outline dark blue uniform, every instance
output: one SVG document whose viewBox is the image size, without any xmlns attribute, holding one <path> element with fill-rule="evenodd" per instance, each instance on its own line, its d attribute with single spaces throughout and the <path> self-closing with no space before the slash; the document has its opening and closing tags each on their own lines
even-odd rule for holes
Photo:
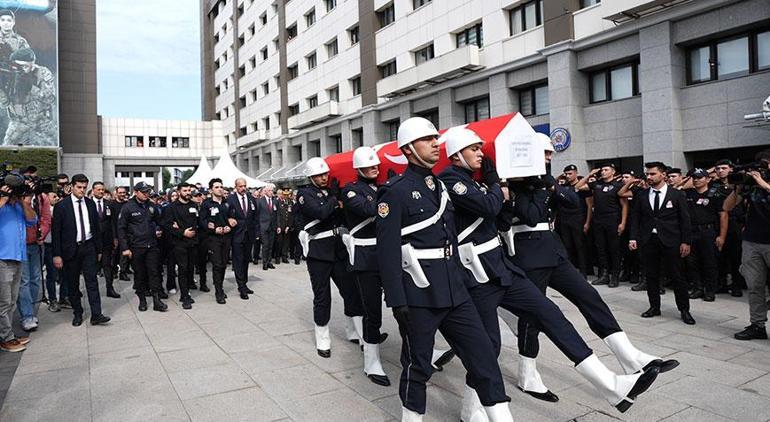
<svg viewBox="0 0 770 422">
<path fill-rule="evenodd" d="M 717 288 L 718 267 L 718 251 L 715 241 L 720 232 L 720 217 L 723 210 L 724 197 L 718 194 L 718 187 L 711 187 L 699 194 L 695 188 L 684 190 L 687 201 L 692 224 L 692 234 L 691 253 L 685 258 L 687 277 L 694 291 L 689 298 L 697 298 L 702 296 L 709 301 L 713 301 Z"/>
<path fill-rule="evenodd" d="M 608 307 L 597 292 L 585 279 L 571 263 L 564 247 L 557 235 L 549 229 L 517 233 L 514 238 L 515 254 L 510 258 L 512 262 L 525 271 L 528 277 L 544 294 L 547 287 L 552 287 L 577 306 L 587 321 L 590 327 L 600 338 L 604 338 L 616 332 L 622 331 Z M 528 178 L 523 181 L 511 183 L 510 188 L 512 193 L 513 205 L 505 206 L 498 221 L 500 231 L 506 231 L 510 228 L 523 225 L 534 227 L 543 223 L 550 224 L 550 208 L 557 200 L 561 206 L 577 207 L 579 198 L 571 187 L 555 186 L 554 192 L 549 191 L 539 178 Z M 539 352 L 538 327 L 525 319 L 519 319 L 518 330 L 518 343 L 519 353 L 526 357 L 535 358 Z"/>
<path fill-rule="evenodd" d="M 377 259 L 377 248 L 375 244 L 355 246 L 354 259 L 352 268 L 355 273 L 357 286 L 362 300 L 363 310 L 363 340 L 370 344 L 378 344 L 381 339 L 380 329 L 382 322 L 382 286 Z M 347 184 L 343 190 L 343 208 L 346 220 L 346 228 L 351 231 L 365 222 L 369 222 L 351 235 L 357 240 L 367 243 L 376 243 L 376 227 L 374 219 L 377 215 L 377 187 L 372 179 L 371 181 L 360 176 L 358 181 Z"/>
<path fill-rule="evenodd" d="M 118 219 L 117 228 L 120 252 L 131 249 L 132 254 L 131 261 L 134 268 L 134 290 L 139 297 L 148 292 L 159 294 L 162 290 L 159 268 L 160 262 L 160 251 L 156 231 L 160 229 L 160 214 L 156 206 L 149 201 L 141 202 L 133 197 L 122 207 Z"/>
<path fill-rule="evenodd" d="M 198 221 L 199 225 L 199 232 L 206 233 L 205 239 L 212 265 L 212 278 L 215 289 L 215 296 L 218 301 L 222 300 L 226 297 L 223 288 L 223 282 L 230 250 L 230 233 L 217 233 L 215 229 L 220 228 L 229 227 L 227 219 L 230 212 L 230 207 L 223 197 L 222 202 L 217 202 L 212 197 L 204 201 L 200 208 Z M 202 278 L 201 285 L 205 283 Z"/>
<path fill-rule="evenodd" d="M 431 362 L 435 333 L 439 329 L 473 378 L 472 387 L 477 391 L 482 405 L 489 406 L 508 401 L 494 349 L 466 287 L 470 281 L 456 254 L 457 239 L 451 202 L 447 201 L 446 208 L 435 223 L 413 233 L 401 235 L 403 229 L 437 215 L 440 207 L 441 184 L 429 169 L 410 164 L 402 176 L 395 176 L 379 189 L 377 218 L 378 260 L 387 306 L 394 308 L 403 342 L 401 356 L 402 371 L 399 392 L 404 407 L 418 413 L 425 413 L 426 383 L 434 371 Z M 418 266 L 430 283 L 426 286 L 422 281 L 415 279 L 402 269 L 402 246 L 407 244 L 418 250 L 438 251 L 439 256 L 419 260 Z M 408 307 L 408 317 L 404 318 L 402 307 Z"/>
<path fill-rule="evenodd" d="M 506 258 L 498 236 L 496 219 L 503 206 L 503 193 L 498 183 L 490 187 L 483 187 L 473 180 L 471 171 L 455 166 L 450 166 L 441 173 L 439 177 L 446 185 L 455 209 L 455 217 L 457 229 L 461 234 L 480 218 L 484 219 L 460 244 L 483 245 L 492 240 L 498 244 L 494 249 L 481 253 L 479 257 L 488 280 L 482 283 L 474 277 L 470 277 L 469 291 L 496 352 L 499 356 L 501 344 L 499 323 L 497 312 L 499 306 L 541 327 L 546 334 L 575 365 L 593 353 L 555 304 L 543 295 L 527 277 L 524 271 L 519 268 Z"/>
<path fill-rule="evenodd" d="M 304 229 L 309 223 L 319 220 L 319 222 L 306 230 L 311 236 L 333 231 L 332 236 L 310 240 L 308 253 L 306 258 L 314 296 L 313 303 L 314 322 L 318 326 L 326 326 L 330 320 L 331 301 L 330 278 L 335 282 L 344 302 L 344 314 L 349 317 L 363 315 L 360 296 L 355 285 L 355 276 L 347 270 L 348 255 L 340 238 L 339 229 L 342 217 L 339 208 L 338 198 L 329 195 L 328 191 L 310 184 L 299 189 L 298 194 L 298 212 L 294 217 L 299 219 L 299 226 Z"/>
</svg>

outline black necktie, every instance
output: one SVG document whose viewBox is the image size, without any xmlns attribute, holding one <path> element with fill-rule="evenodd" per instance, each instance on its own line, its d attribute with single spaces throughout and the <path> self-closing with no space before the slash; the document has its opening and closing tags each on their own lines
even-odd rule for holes
<svg viewBox="0 0 770 422">
<path fill-rule="evenodd" d="M 103 216 L 102 200 L 98 201 L 98 212 L 100 217 L 104 217 Z"/>
<path fill-rule="evenodd" d="M 86 240 L 86 231 L 85 227 L 83 214 L 82 205 L 83 200 L 79 198 L 78 203 L 78 212 L 80 227 L 81 233 L 81 237 L 80 241 L 83 242 Z"/>
<path fill-rule="evenodd" d="M 658 190 L 654 190 L 655 196 L 654 200 L 654 204 L 653 209 L 654 213 L 657 213 L 659 211 L 660 205 L 660 193 L 662 193 Z"/>
</svg>

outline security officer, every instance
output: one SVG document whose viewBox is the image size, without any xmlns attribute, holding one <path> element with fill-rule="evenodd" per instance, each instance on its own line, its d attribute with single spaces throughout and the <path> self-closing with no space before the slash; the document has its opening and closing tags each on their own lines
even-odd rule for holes
<svg viewBox="0 0 770 422">
<path fill-rule="evenodd" d="M 159 224 L 160 215 L 155 206 L 148 201 L 153 187 L 142 181 L 134 186 L 134 197 L 123 206 L 119 215 L 117 225 L 119 245 L 122 254 L 132 260 L 134 271 L 134 288 L 139 300 L 139 311 L 147 311 L 146 293 L 150 292 L 153 298 L 153 310 L 163 312 L 167 311 L 167 305 L 161 301 L 160 294 L 162 289 L 160 275 L 158 271 L 160 263 L 160 251 L 158 247 L 158 240 L 162 234 L 162 230 Z"/>
<path fill-rule="evenodd" d="M 694 284 L 690 299 L 702 298 L 705 302 L 714 302 L 717 285 L 718 268 L 717 270 L 718 252 L 724 246 L 728 228 L 728 213 L 723 210 L 724 197 L 719 195 L 717 186 L 709 187 L 710 178 L 707 171 L 701 168 L 696 168 L 690 173 L 693 187 L 684 190 L 689 208 L 693 232 L 692 237 L 691 252 L 686 259 L 687 271 L 689 281 Z"/>
<path fill-rule="evenodd" d="M 205 231 L 208 235 L 206 241 L 212 264 L 212 278 L 215 289 L 215 296 L 217 304 L 226 304 L 226 295 L 223 289 L 223 282 L 230 250 L 230 234 L 232 229 L 228 219 L 230 212 L 229 206 L 225 199 L 225 191 L 221 179 L 213 178 L 209 182 L 211 197 L 203 202 L 199 214 L 199 231 Z M 201 281 L 202 286 L 205 281 Z"/>
<path fill-rule="evenodd" d="M 195 260 L 195 271 L 199 276 L 201 292 L 209 292 L 210 290 L 207 285 L 207 272 L 208 252 L 207 233 L 203 230 L 197 230 L 197 236 L 198 244 L 196 249 Z M 192 190 L 192 201 L 198 209 L 199 215 L 203 202 L 205 199 L 205 193 L 202 189 L 194 188 Z M 191 290 L 196 290 L 198 287 L 193 278 L 188 287 Z"/>
<path fill-rule="evenodd" d="M 180 183 L 177 187 L 178 196 L 177 200 L 170 204 L 165 211 L 162 219 L 164 230 L 170 234 L 172 249 L 170 253 L 174 255 L 174 260 L 178 266 L 178 284 L 180 292 L 180 299 L 183 309 L 187 310 L 191 309 L 194 302 L 189 293 L 189 285 L 193 280 L 196 255 L 197 251 L 198 213 L 198 207 L 191 200 L 191 193 L 192 185 L 187 183 Z"/>
<path fill-rule="evenodd" d="M 628 248 L 621 248 L 621 274 L 619 278 L 619 282 L 629 282 L 633 284 L 639 283 L 640 274 L 639 261 L 639 255 L 638 251 L 633 251 Z M 628 185 L 633 181 L 638 180 L 633 170 L 627 170 L 622 173 L 621 178 L 624 185 Z M 621 237 L 621 245 L 627 245 L 629 238 L 629 231 L 626 229 Z M 633 193 L 629 196 L 622 196 L 627 198 L 628 202 L 629 212 L 633 209 Z"/>
<path fill-rule="evenodd" d="M 622 182 L 616 179 L 616 169 L 614 163 L 606 163 L 591 172 L 590 176 L 600 176 L 596 182 L 590 182 L 585 178 L 575 185 L 580 190 L 591 190 L 593 198 L 594 209 L 592 222 L 600 270 L 599 278 L 591 284 L 602 285 L 606 284 L 610 287 L 617 287 L 619 283 L 621 239 L 621 234 L 625 231 L 629 209 L 627 199 L 620 197 L 618 193 L 623 186 Z"/>
<path fill-rule="evenodd" d="M 377 257 L 375 219 L 377 215 L 377 204 L 376 200 L 377 190 L 376 180 L 379 173 L 380 160 L 372 147 L 363 146 L 356 149 L 353 154 L 353 166 L 357 171 L 359 179 L 346 185 L 343 190 L 342 200 L 348 234 L 343 234 L 342 239 L 348 251 L 351 265 L 356 277 L 356 284 L 361 295 L 363 308 L 362 333 L 364 353 L 364 372 L 373 383 L 384 386 L 390 386 L 390 381 L 383 369 L 380 360 L 379 345 L 388 336 L 380 332 L 382 321 L 382 284 L 377 263 Z"/>
<path fill-rule="evenodd" d="M 498 219 L 498 227 L 507 246 L 509 257 L 515 265 L 524 270 L 528 278 L 544 295 L 547 287 L 552 287 L 576 306 L 587 321 L 592 331 L 603 340 L 619 361 L 625 373 L 630 375 L 640 370 L 663 373 L 675 368 L 679 363 L 674 360 L 663 361 L 659 358 L 645 354 L 634 347 L 620 327 L 609 308 L 598 293 L 569 261 L 567 253 L 558 237 L 550 228 L 551 208 L 556 201 L 560 202 L 562 207 L 577 206 L 577 195 L 573 189 L 555 185 L 551 176 L 547 175 L 540 177 L 529 177 L 522 180 L 509 182 L 509 188 L 512 192 L 513 202 L 505 205 Z M 539 353 L 538 328 L 531 320 L 519 319 L 517 332 L 519 353 L 524 357 L 535 359 Z M 597 358 L 583 361 L 586 366 L 576 368 L 586 378 L 599 377 L 602 372 L 596 363 Z M 594 383 L 606 399 L 614 404 L 622 411 L 629 406 Z M 550 161 L 554 149 L 547 135 L 538 135 L 545 150 L 546 161 Z M 534 365 L 519 377 L 535 380 L 534 385 L 543 382 Z"/>
<path fill-rule="evenodd" d="M 128 200 L 128 189 L 124 186 L 117 186 L 114 190 L 112 205 L 112 212 L 115 216 L 113 229 L 117 240 L 117 223 L 120 212 Z M 115 247 L 113 259 L 114 266 L 119 275 L 118 279 L 121 281 L 130 281 L 129 274 L 133 274 L 130 268 L 130 260 L 127 256 L 122 255 L 119 247 Z"/>
<path fill-rule="evenodd" d="M 329 167 L 321 157 L 313 157 L 306 164 L 306 174 L 312 183 L 300 188 L 298 195 L 298 210 L 296 216 L 302 229 L 299 234 L 304 254 L 307 258 L 307 266 L 311 281 L 314 296 L 313 305 L 316 345 L 319 356 L 326 358 L 331 356 L 331 342 L 328 324 L 330 319 L 331 305 L 330 278 L 334 281 L 343 299 L 346 318 L 346 336 L 348 340 L 357 342 L 361 336 L 360 329 L 356 330 L 352 317 L 362 317 L 363 313 L 360 295 L 355 284 L 355 276 L 347 271 L 348 255 L 340 237 L 340 231 L 342 216 L 339 211 L 341 195 L 338 182 L 329 183 Z"/>
<path fill-rule="evenodd" d="M 615 375 L 600 362 L 556 305 L 540 293 L 524 272 L 507 259 L 498 236 L 496 219 L 509 195 L 507 189 L 499 187 L 499 178 L 492 162 L 483 157 L 481 139 L 471 130 L 464 128 L 452 128 L 441 137 L 446 143 L 446 153 L 452 164 L 438 176 L 446 186 L 455 209 L 455 220 L 460 233 L 458 251 L 461 263 L 473 274 L 467 280 L 467 286 L 497 355 L 500 351 L 501 342 L 497 311 L 499 306 L 539 325 L 554 343 L 576 366 L 578 372 L 582 374 L 623 412 L 631 406 L 634 398 L 648 387 L 657 376 L 657 369 L 632 375 Z M 519 357 L 519 389 L 538 399 L 555 402 L 559 398 L 543 386 L 540 380 L 527 377 L 527 372 L 536 371 L 534 358 Z M 476 420 L 474 414 L 483 415 L 483 409 L 474 390 L 470 386 L 472 381 L 466 384 L 461 421 Z M 625 349 L 624 358 L 639 369 L 656 359 L 635 349 Z M 476 182 L 472 176 L 478 170 L 482 171 L 483 186 Z M 615 388 L 606 389 L 607 382 Z"/>
<path fill-rule="evenodd" d="M 416 117 L 408 119 L 401 124 L 398 131 L 398 146 L 410 163 L 403 175 L 390 178 L 379 190 L 377 212 L 379 217 L 376 221 L 379 265 L 387 306 L 392 308 L 403 341 L 401 355 L 402 372 L 399 391 L 402 404 L 402 421 L 420 421 L 426 410 L 426 384 L 433 372 L 431 363 L 435 331 L 440 330 L 471 375 L 472 388 L 476 390 L 489 419 L 493 421 L 512 421 L 504 385 L 492 343 L 484 330 L 483 324 L 466 288 L 467 273 L 463 269 L 457 256 L 457 242 L 451 204 L 445 187 L 434 175 L 431 169 L 439 160 L 438 132 L 430 121 Z"/>
<path fill-rule="evenodd" d="M 276 226 L 277 231 L 275 239 L 274 252 L 275 264 L 288 263 L 289 229 L 291 225 L 291 204 L 289 201 L 285 190 L 280 188 L 276 190 L 278 191 L 277 206 Z"/>
<path fill-rule="evenodd" d="M 113 214 L 113 208 L 109 201 L 105 200 L 105 188 L 103 182 L 97 181 L 92 184 L 92 198 L 95 202 L 97 213 L 99 217 L 100 233 L 100 238 L 98 241 L 102 242 L 101 267 L 105 279 L 106 295 L 111 298 L 121 298 L 120 294 L 115 291 L 113 284 L 114 276 L 112 260 L 116 237 L 114 228 L 116 223 L 117 214 Z"/>
<path fill-rule="evenodd" d="M 580 200 L 579 206 L 574 208 L 566 207 L 560 209 L 559 218 L 559 231 L 565 246 L 569 254 L 571 262 L 578 268 L 584 276 L 587 275 L 589 265 L 587 251 L 587 241 L 586 236 L 591 224 L 591 215 L 589 212 L 589 201 L 592 205 L 592 195 L 590 190 L 578 191 L 578 196 Z M 574 188 L 582 178 L 578 174 L 578 169 L 573 163 L 564 168 L 563 172 L 565 176 L 567 184 Z"/>
<path fill-rule="evenodd" d="M 742 290 L 747 288 L 746 282 L 740 270 L 742 251 L 742 240 L 741 236 L 746 216 L 746 205 L 741 202 L 728 212 L 728 229 L 727 236 L 719 257 L 719 273 L 717 293 L 725 293 L 729 291 L 733 297 L 742 297 Z M 730 184 L 727 176 L 734 170 L 731 160 L 723 159 L 716 162 L 715 167 L 716 179 L 712 182 L 712 186 L 717 186 L 719 195 L 725 200 L 736 187 Z M 728 290 L 727 279 L 728 272 L 732 281 Z"/>
</svg>

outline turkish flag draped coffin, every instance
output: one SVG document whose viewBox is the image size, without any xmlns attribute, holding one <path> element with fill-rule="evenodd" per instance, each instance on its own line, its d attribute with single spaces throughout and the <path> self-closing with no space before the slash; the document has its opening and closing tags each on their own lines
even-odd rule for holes
<svg viewBox="0 0 770 422">
<path fill-rule="evenodd" d="M 483 120 L 460 126 L 474 131 L 484 143 L 482 150 L 486 157 L 495 158 L 495 141 L 501 133 L 511 133 L 511 129 L 517 129 L 525 131 L 533 131 L 525 119 L 516 113 L 512 113 L 489 119 Z M 374 146 L 381 163 L 377 183 L 382 184 L 387 180 L 389 170 L 393 170 L 397 174 L 401 174 L 407 166 L 407 160 L 397 146 L 396 140 Z M 352 165 L 353 150 L 329 156 L 325 159 L 330 168 L 330 178 L 337 178 L 342 186 L 357 179 L 357 172 Z M 435 174 L 439 174 L 450 162 L 446 156 L 444 143 L 441 143 L 441 159 L 433 169 Z M 449 129 L 440 130 L 441 135 Z"/>
</svg>

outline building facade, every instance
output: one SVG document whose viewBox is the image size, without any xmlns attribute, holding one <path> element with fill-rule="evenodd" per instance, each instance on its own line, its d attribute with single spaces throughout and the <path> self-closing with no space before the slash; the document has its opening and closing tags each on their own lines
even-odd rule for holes
<svg viewBox="0 0 770 422">
<path fill-rule="evenodd" d="M 599 161 L 611 160 L 639 170 L 644 161 L 659 160 L 680 168 L 709 162 L 722 155 L 745 159 L 770 141 L 770 131 L 745 124 L 743 115 L 757 112 L 770 91 L 770 4 L 765 0 L 464 0 L 275 0 L 201 0 L 203 120 L 221 120 L 229 148 L 240 168 L 266 180 L 279 180 L 302 160 L 393 140 L 399 123 L 414 115 L 424 116 L 442 128 L 512 112 L 521 112 L 532 124 L 567 129 L 572 145 L 555 156 L 554 169 L 571 162 L 585 170 Z"/>
</svg>

